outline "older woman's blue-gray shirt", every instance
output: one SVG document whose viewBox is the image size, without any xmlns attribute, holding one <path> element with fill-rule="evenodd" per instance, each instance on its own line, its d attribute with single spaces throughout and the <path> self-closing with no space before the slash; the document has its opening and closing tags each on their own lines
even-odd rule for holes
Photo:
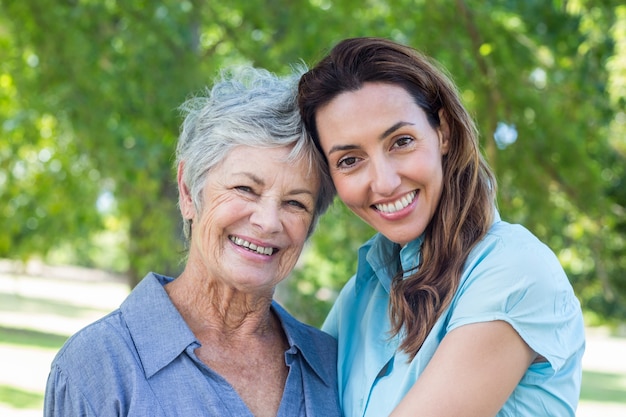
<svg viewBox="0 0 626 417">
<path fill-rule="evenodd" d="M 248 408 L 227 381 L 200 361 L 194 353 L 200 344 L 170 300 L 163 287 L 171 278 L 150 273 L 139 284 L 117 310 L 80 331 L 69 339 L 53 361 L 45 393 L 44 416 L 252 416 Z M 274 301 L 272 308 L 280 319 L 289 344 L 284 356 L 289 371 L 278 416 L 340 416 L 337 390 L 336 367 L 336 341 L 323 332 L 299 322 Z"/>
</svg>

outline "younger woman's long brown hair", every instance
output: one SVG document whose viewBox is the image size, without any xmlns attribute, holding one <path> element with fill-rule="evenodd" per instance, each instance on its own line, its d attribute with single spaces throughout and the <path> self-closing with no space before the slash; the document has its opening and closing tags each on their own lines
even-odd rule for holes
<svg viewBox="0 0 626 417">
<path fill-rule="evenodd" d="M 336 45 L 324 59 L 302 77 L 299 84 L 298 102 L 303 120 L 320 152 L 321 148 L 315 120 L 317 110 L 343 92 L 360 90 L 364 83 L 373 82 L 387 83 L 403 87 L 414 99 L 417 105 L 425 112 L 432 127 L 437 129 L 441 124 L 440 113 L 448 126 L 450 149 L 443 157 L 443 192 L 437 209 L 425 232 L 419 267 L 403 280 L 403 272 L 393 278 L 390 302 L 390 314 L 393 336 L 402 333 L 403 337 L 400 347 L 413 359 L 437 320 L 449 305 L 458 287 L 463 266 L 472 248 L 487 232 L 493 220 L 496 188 L 496 181 L 480 152 L 476 126 L 461 102 L 456 86 L 436 63 L 412 48 L 381 38 L 354 38 L 345 40 Z"/>
</svg>

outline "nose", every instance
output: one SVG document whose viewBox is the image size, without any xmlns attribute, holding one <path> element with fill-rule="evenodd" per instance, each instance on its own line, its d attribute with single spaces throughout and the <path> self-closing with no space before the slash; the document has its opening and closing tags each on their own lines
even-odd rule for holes
<svg viewBox="0 0 626 417">
<path fill-rule="evenodd" d="M 250 216 L 250 222 L 264 233 L 269 234 L 280 232 L 283 227 L 281 216 L 280 206 L 275 203 L 277 202 L 269 201 L 262 201 L 255 206 Z"/>
<path fill-rule="evenodd" d="M 392 162 L 385 158 L 380 158 L 378 159 L 372 159 L 370 163 L 370 170 L 369 174 L 371 179 L 371 188 L 374 193 L 384 196 L 392 195 L 401 183 L 401 178 L 396 168 Z"/>
</svg>

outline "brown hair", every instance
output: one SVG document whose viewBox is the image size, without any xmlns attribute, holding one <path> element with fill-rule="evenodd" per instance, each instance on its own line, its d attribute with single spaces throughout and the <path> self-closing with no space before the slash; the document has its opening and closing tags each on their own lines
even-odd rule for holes
<svg viewBox="0 0 626 417">
<path fill-rule="evenodd" d="M 480 153 L 477 130 L 474 122 L 462 104 L 456 86 L 436 63 L 413 48 L 380 38 L 355 38 L 341 41 L 313 68 L 302 77 L 299 83 L 298 102 L 303 120 L 317 147 L 321 150 L 316 124 L 316 111 L 342 93 L 360 89 L 364 83 L 373 82 L 389 83 L 403 87 L 426 114 L 430 124 L 435 128 L 440 126 L 440 111 L 448 126 L 449 151 L 443 158 L 443 192 L 436 211 L 425 232 L 420 265 L 409 277 L 402 279 L 402 273 L 394 277 L 391 290 L 390 313 L 393 335 L 405 332 L 401 347 L 411 358 L 415 356 L 437 320 L 449 305 L 457 289 L 464 264 L 472 248 L 487 232 L 493 219 L 496 179 Z"/>
</svg>

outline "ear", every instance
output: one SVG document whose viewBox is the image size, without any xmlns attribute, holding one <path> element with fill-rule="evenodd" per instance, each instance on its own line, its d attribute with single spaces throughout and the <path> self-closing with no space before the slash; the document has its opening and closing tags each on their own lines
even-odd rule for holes
<svg viewBox="0 0 626 417">
<path fill-rule="evenodd" d="M 181 161 L 177 168 L 177 179 L 179 194 L 179 205 L 182 217 L 185 219 L 192 219 L 195 215 L 195 210 L 192 197 L 189 189 L 183 180 L 184 166 L 184 161 Z"/>
<path fill-rule="evenodd" d="M 439 129 L 438 127 L 437 132 L 439 139 L 439 143 L 442 155 L 448 154 L 450 143 L 449 139 L 450 135 L 449 126 L 444 112 L 442 107 L 438 113 L 440 124 Z"/>
</svg>

